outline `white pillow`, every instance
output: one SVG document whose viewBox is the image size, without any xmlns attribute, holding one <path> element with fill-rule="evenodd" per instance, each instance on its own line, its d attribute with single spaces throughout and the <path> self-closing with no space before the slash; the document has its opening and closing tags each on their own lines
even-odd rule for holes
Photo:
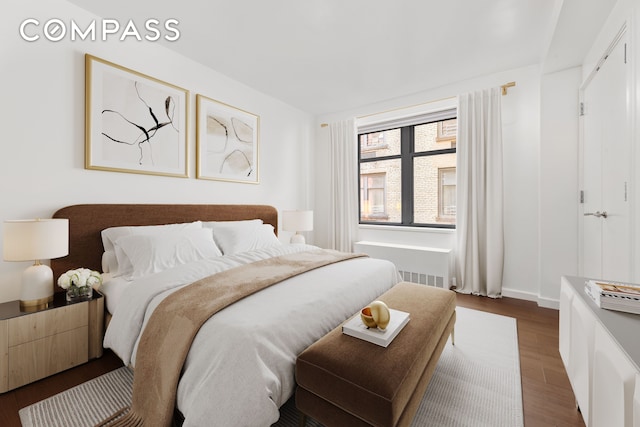
<svg viewBox="0 0 640 427">
<path fill-rule="evenodd" d="M 102 256 L 102 269 L 103 273 L 117 272 L 118 267 L 117 258 L 115 253 L 115 249 L 113 250 L 105 251 Z"/>
<path fill-rule="evenodd" d="M 261 219 L 260 222 L 235 222 L 227 224 L 220 222 L 213 226 L 213 234 L 215 242 L 222 251 L 224 255 L 228 255 L 247 251 L 260 249 L 281 244 L 274 232 L 274 227 L 269 224 L 262 224 Z M 211 225 L 204 223 L 205 228 Z"/>
<path fill-rule="evenodd" d="M 169 232 L 158 235 L 132 235 L 119 237 L 115 243 L 116 249 L 120 248 L 125 253 L 132 265 L 131 279 L 133 279 L 160 272 L 178 265 L 207 258 L 217 257 L 222 255 L 212 239 L 212 230 L 203 228 Z"/>
<path fill-rule="evenodd" d="M 233 232 L 242 233 L 251 233 L 258 229 L 259 226 L 263 224 L 263 220 L 259 219 L 254 219 L 250 220 L 228 221 L 205 221 L 202 223 L 203 227 L 213 229 L 213 239 L 224 255 L 231 254 L 231 245 L 225 238 L 226 235 Z M 224 249 L 226 245 L 227 250 Z"/>
<path fill-rule="evenodd" d="M 109 271 L 114 277 L 131 274 L 133 268 L 131 263 L 121 249 L 115 247 L 115 242 L 120 238 L 124 236 L 139 235 L 159 235 L 164 233 L 185 230 L 202 228 L 202 222 L 196 221 L 189 223 L 182 223 L 162 225 L 142 226 L 129 226 L 113 227 L 102 230 L 101 235 L 105 252 L 114 251 L 116 257 L 115 264 L 109 264 Z"/>
<path fill-rule="evenodd" d="M 213 229 L 223 227 L 223 228 L 232 227 L 244 228 L 245 227 L 251 228 L 257 225 L 263 224 L 263 220 L 259 219 L 252 219 L 250 220 L 226 221 L 203 221 L 202 226 L 206 228 L 211 228 Z"/>
</svg>

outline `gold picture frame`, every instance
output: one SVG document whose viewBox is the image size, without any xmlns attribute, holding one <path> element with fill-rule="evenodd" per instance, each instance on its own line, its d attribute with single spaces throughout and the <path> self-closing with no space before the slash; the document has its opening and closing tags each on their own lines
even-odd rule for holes
<svg viewBox="0 0 640 427">
<path fill-rule="evenodd" d="M 188 135 L 189 91 L 182 88 L 91 55 L 85 54 L 85 169 L 181 177 L 188 177 Z"/>
<path fill-rule="evenodd" d="M 218 180 L 235 182 L 259 184 L 259 138 L 260 116 L 199 94 L 196 97 L 196 178 L 201 179 Z"/>
</svg>

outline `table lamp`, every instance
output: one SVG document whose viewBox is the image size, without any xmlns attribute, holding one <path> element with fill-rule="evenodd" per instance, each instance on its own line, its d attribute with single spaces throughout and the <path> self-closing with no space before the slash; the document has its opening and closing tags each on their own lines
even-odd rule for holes
<svg viewBox="0 0 640 427">
<path fill-rule="evenodd" d="M 291 243 L 305 243 L 305 237 L 299 232 L 313 230 L 313 211 L 307 210 L 304 211 L 296 210 L 294 211 L 283 211 L 283 229 L 286 231 L 291 231 L 296 233 L 291 238 Z"/>
<path fill-rule="evenodd" d="M 53 300 L 54 289 L 53 284 L 53 273 L 49 265 L 41 264 L 41 260 L 56 258 L 68 255 L 68 219 L 32 219 L 28 220 L 8 220 L 4 222 L 3 257 L 5 261 L 34 261 L 33 265 L 29 267 L 23 272 L 20 302 L 21 309 L 37 309 L 46 308 L 49 302 Z"/>
</svg>

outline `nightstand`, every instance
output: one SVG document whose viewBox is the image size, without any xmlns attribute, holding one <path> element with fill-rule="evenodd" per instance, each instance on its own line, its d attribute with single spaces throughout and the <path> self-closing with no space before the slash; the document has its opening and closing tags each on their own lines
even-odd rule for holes
<svg viewBox="0 0 640 427">
<path fill-rule="evenodd" d="M 56 293 L 48 308 L 34 312 L 21 312 L 18 300 L 0 304 L 0 394 L 8 391 L 84 363 L 91 359 L 102 356 L 102 344 L 104 320 L 104 297 L 94 289 L 92 300 L 67 304 L 65 292 Z"/>
</svg>

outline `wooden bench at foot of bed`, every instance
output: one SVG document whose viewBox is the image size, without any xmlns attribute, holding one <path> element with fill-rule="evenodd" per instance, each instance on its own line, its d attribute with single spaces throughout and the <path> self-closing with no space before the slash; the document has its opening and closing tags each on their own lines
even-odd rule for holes
<svg viewBox="0 0 640 427">
<path fill-rule="evenodd" d="M 451 291 L 405 282 L 401 282 L 378 298 L 392 308 L 410 313 L 410 321 L 387 348 L 383 347 L 343 334 L 340 326 L 332 331 L 301 353 L 296 362 L 296 405 L 300 411 L 327 426 L 406 426 L 410 425 L 424 394 L 449 335 L 453 335 L 455 320 L 455 294 Z"/>
</svg>

